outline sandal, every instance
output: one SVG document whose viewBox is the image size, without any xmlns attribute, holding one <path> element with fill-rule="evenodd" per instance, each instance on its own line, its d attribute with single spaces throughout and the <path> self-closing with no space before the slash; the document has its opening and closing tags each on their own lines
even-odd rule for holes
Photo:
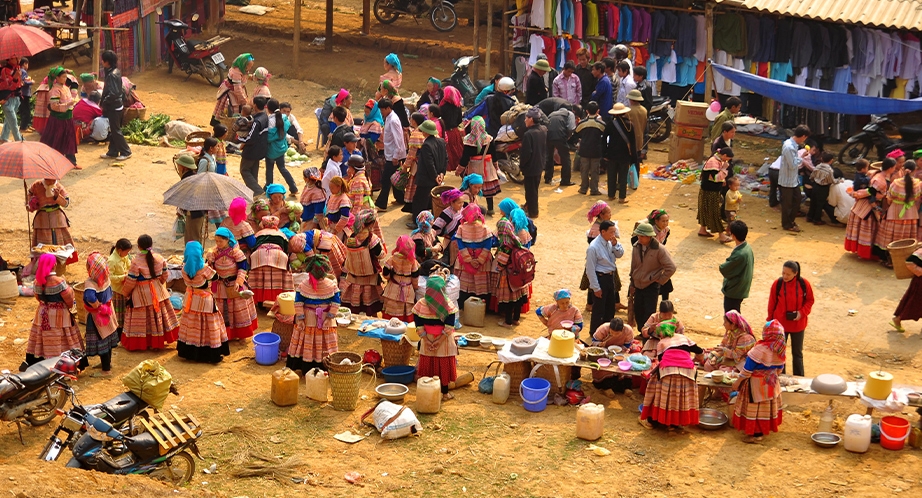
<svg viewBox="0 0 922 498">
<path fill-rule="evenodd" d="M 747 444 L 758 444 L 762 442 L 763 441 L 763 437 L 745 436 L 747 437 L 743 438 L 743 442 Z"/>
<path fill-rule="evenodd" d="M 895 320 L 890 320 L 889 324 L 894 330 L 901 333 L 905 332 L 905 329 L 900 325 L 896 325 Z"/>
<path fill-rule="evenodd" d="M 453 400 L 454 398 L 453 394 L 449 393 L 446 393 L 442 395 L 442 401 L 446 401 Z"/>
<path fill-rule="evenodd" d="M 646 429 L 650 430 L 654 429 L 653 425 L 648 421 L 639 417 L 638 418 L 638 423 L 643 427 Z"/>
<path fill-rule="evenodd" d="M 709 233 L 704 233 L 698 232 L 697 236 L 704 237 L 710 238 L 713 237 L 713 234 Z"/>
<path fill-rule="evenodd" d="M 510 328 L 510 329 L 514 327 L 515 326 L 511 324 L 507 324 L 504 320 L 501 320 L 497 322 L 497 325 L 504 328 Z"/>
</svg>

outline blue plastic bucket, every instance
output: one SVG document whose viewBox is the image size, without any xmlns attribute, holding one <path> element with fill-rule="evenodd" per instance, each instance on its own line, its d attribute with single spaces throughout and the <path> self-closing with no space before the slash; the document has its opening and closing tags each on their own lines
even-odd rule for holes
<svg viewBox="0 0 922 498">
<path fill-rule="evenodd" d="M 255 349 L 255 358 L 257 363 L 261 365 L 273 365 L 278 361 L 279 355 L 279 346 L 281 339 L 279 335 L 269 332 L 265 332 L 254 335 L 253 342 Z"/>
<path fill-rule="evenodd" d="M 381 374 L 388 383 L 398 383 L 408 385 L 414 382 L 417 368 L 413 366 L 390 366 L 392 367 L 387 367 L 381 370 Z"/>
<path fill-rule="evenodd" d="M 548 395 L 552 384 L 547 380 L 542 378 L 527 378 L 522 381 L 520 387 L 520 395 L 524 403 L 524 407 L 527 411 L 536 412 L 541 412 L 546 408 Z"/>
</svg>

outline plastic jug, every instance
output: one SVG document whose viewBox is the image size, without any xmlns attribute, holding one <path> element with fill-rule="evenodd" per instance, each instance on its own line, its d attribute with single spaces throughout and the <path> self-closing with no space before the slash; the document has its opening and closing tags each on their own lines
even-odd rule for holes
<svg viewBox="0 0 922 498">
<path fill-rule="evenodd" d="M 862 453 L 868 451 L 871 441 L 871 431 L 872 419 L 870 415 L 851 414 L 847 419 L 845 424 L 844 445 L 845 449 L 851 452 Z"/>
<path fill-rule="evenodd" d="M 577 414 L 576 434 L 578 438 L 591 441 L 597 440 L 602 436 L 604 424 L 604 406 L 600 404 L 588 403 L 579 407 Z"/>
<path fill-rule="evenodd" d="M 271 395 L 271 399 L 277 406 L 288 406 L 297 404 L 297 400 L 299 387 L 299 375 L 286 367 L 276 371 L 272 374 Z"/>
<path fill-rule="evenodd" d="M 462 317 L 462 321 L 464 325 L 472 327 L 484 327 L 485 321 L 486 303 L 480 298 L 473 296 L 464 301 L 464 307 Z"/>
<path fill-rule="evenodd" d="M 835 415 L 832 406 L 834 401 L 830 400 L 829 404 L 826 409 L 822 412 L 820 416 L 820 420 L 817 432 L 826 433 L 833 433 L 833 424 L 835 419 Z"/>
<path fill-rule="evenodd" d="M 17 284 L 17 280 L 15 274 L 9 271 L 0 271 L 0 299 L 12 299 L 19 296 L 19 288 Z"/>
<path fill-rule="evenodd" d="M 328 402 L 329 378 L 329 374 L 325 371 L 315 368 L 313 368 L 305 374 L 306 392 L 306 396 L 311 399 L 321 402 Z"/>
<path fill-rule="evenodd" d="M 504 404 L 508 399 L 510 392 L 511 378 L 508 373 L 503 372 L 495 377 L 493 386 L 492 399 L 495 404 Z"/>
<path fill-rule="evenodd" d="M 417 381 L 416 402 L 416 411 L 419 413 L 434 414 L 439 412 L 442 394 L 441 393 L 441 384 L 438 376 L 434 377 L 422 377 Z"/>
</svg>

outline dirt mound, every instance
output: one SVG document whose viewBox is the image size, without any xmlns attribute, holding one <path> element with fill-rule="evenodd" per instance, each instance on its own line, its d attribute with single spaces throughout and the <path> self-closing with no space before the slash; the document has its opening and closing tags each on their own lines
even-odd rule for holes
<svg viewBox="0 0 922 498">
<path fill-rule="evenodd" d="M 9 476 L 3 479 L 3 486 L 11 497 L 22 498 L 57 497 L 66 496 L 75 498 L 84 497 L 97 497 L 105 494 L 126 497 L 179 496 L 191 496 L 190 493 L 146 477 L 133 475 L 119 476 L 68 468 L 61 462 L 37 462 L 31 465 L 0 465 L 0 475 Z M 199 489 L 196 494 L 208 496 L 214 496 L 211 492 Z"/>
</svg>

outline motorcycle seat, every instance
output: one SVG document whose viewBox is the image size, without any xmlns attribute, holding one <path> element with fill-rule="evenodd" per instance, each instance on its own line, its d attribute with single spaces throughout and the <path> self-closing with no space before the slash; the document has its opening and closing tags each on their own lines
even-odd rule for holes
<svg viewBox="0 0 922 498">
<path fill-rule="evenodd" d="M 160 455 L 159 443 L 155 439 L 151 433 L 145 431 L 140 434 L 126 438 L 125 439 L 126 446 L 131 452 L 137 455 L 144 460 L 149 460 Z"/>
<path fill-rule="evenodd" d="M 113 419 L 109 422 L 114 426 L 118 426 L 140 412 L 147 404 L 130 392 L 125 392 L 103 403 L 102 407 Z"/>
<path fill-rule="evenodd" d="M 54 357 L 40 362 L 31 366 L 24 372 L 19 373 L 16 377 L 25 387 L 30 388 L 41 385 L 51 378 L 54 374 L 51 370 L 57 362 L 58 357 Z"/>
<path fill-rule="evenodd" d="M 914 124 L 910 125 L 902 126 L 899 129 L 901 135 L 904 140 L 914 141 L 922 138 L 922 124 Z"/>
<path fill-rule="evenodd" d="M 661 104 L 669 100 L 669 97 L 659 96 L 653 96 L 652 99 L 652 106 L 656 106 Z"/>
</svg>

